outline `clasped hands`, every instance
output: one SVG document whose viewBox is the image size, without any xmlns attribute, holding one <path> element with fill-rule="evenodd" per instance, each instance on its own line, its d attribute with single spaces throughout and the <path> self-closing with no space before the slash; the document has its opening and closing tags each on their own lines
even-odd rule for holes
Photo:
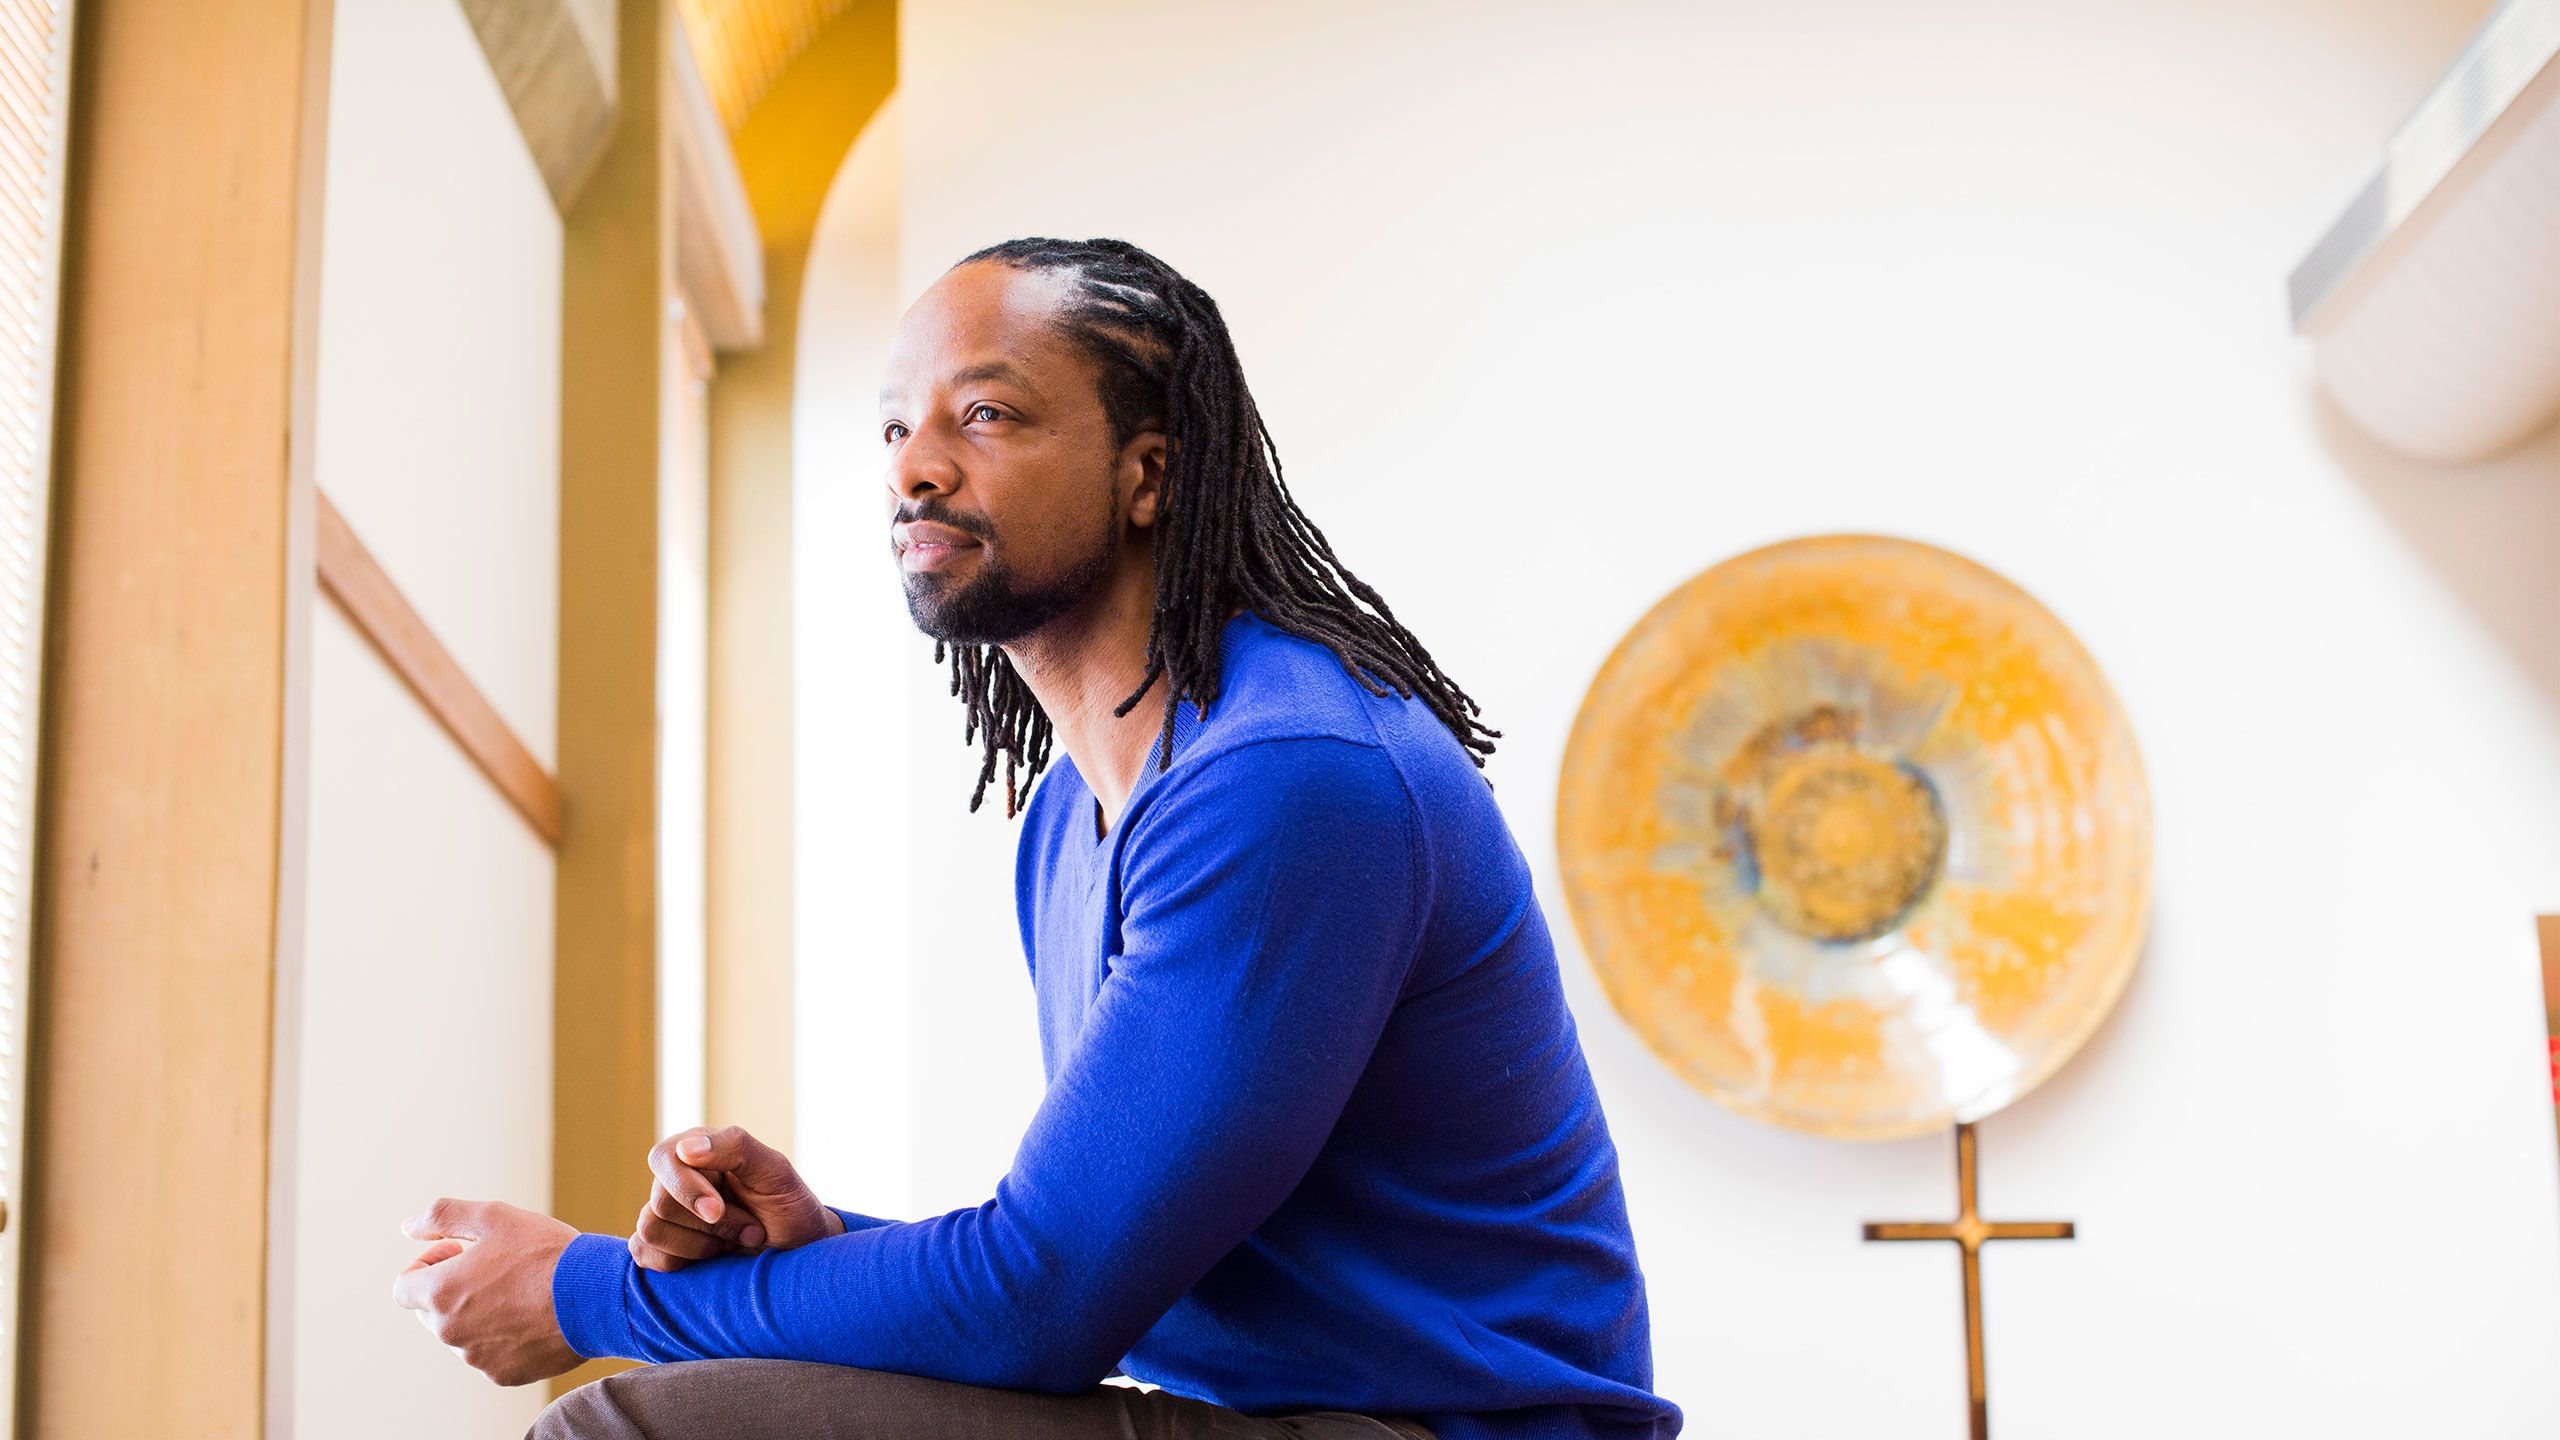
<svg viewBox="0 0 2560 1440">
<path fill-rule="evenodd" d="M 502 1202 L 439 1199 L 401 1225 L 407 1236 L 432 1243 L 394 1279 L 393 1303 L 418 1313 L 422 1324 L 471 1366 L 502 1386 L 523 1385 L 566 1372 L 581 1361 L 561 1330 L 552 1299 L 553 1272 L 577 1230 L 559 1220 Z M 714 1256 L 796 1246 L 843 1232 L 842 1219 L 818 1201 L 786 1157 L 738 1127 L 684 1130 L 656 1144 L 648 1154 L 653 1183 L 628 1244 L 636 1264 L 664 1273 Z"/>
</svg>

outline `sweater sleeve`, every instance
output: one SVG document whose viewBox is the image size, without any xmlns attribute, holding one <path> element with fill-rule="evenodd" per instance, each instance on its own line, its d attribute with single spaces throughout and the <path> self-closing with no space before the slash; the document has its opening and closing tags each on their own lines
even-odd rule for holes
<svg viewBox="0 0 2560 1440">
<path fill-rule="evenodd" d="M 707 1260 L 667 1274 L 637 1268 L 618 1238 L 578 1236 L 554 1271 L 554 1300 L 567 1339 L 580 1354 L 662 1361 L 729 1356 L 814 1360 L 1008 1388 L 1070 1392 L 1096 1385 L 1171 1305 L 1271 1214 L 1309 1171 L 1366 1066 L 1411 969 L 1426 908 L 1411 801 L 1391 761 L 1376 746 L 1312 736 L 1250 744 L 1167 774 L 1126 817 L 1120 941 L 1073 1052 L 1058 1069 L 992 1199 L 919 1221 L 883 1223 L 789 1250 Z"/>
<path fill-rule="evenodd" d="M 839 1217 L 847 1232 L 892 1224 L 894 1221 L 832 1206 L 826 1207 Z"/>
</svg>

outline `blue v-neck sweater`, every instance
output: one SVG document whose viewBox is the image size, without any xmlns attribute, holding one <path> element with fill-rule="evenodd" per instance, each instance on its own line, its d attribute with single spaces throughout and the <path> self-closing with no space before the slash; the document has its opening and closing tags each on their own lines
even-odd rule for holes
<svg viewBox="0 0 2560 1440">
<path fill-rule="evenodd" d="M 721 1356 L 791 1357 L 1029 1390 L 1079 1392 L 1114 1372 L 1255 1414 L 1324 1409 L 1414 1416 L 1444 1439 L 1675 1436 L 1681 1412 L 1653 1393 L 1647 1305 L 1611 1138 L 1578 1041 L 1530 874 L 1481 774 L 1422 702 L 1368 693 L 1328 651 L 1245 612 L 1224 627 L 1223 691 L 1206 716 L 1181 708 L 1168 770 L 1150 759 L 1117 824 L 1103 834 L 1094 795 L 1062 758 L 1029 803 L 1018 853 L 1017 907 L 1038 1007 L 1047 1090 L 1007 1172 L 985 1204 L 909 1223 L 844 1212 L 849 1233 L 794 1249 L 697 1263 L 668 1275 L 637 1269 L 618 1237 L 580 1235 L 556 1267 L 553 1291 L 564 1334 L 579 1353 L 664 1361 Z"/>
</svg>

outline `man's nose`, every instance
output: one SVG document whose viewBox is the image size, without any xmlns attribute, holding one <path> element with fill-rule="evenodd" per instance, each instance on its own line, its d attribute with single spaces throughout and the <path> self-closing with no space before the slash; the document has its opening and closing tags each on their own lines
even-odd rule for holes
<svg viewBox="0 0 2560 1440">
<path fill-rule="evenodd" d="M 929 425 L 911 434 L 897 445 L 888 461 L 886 480 L 894 502 L 911 502 L 926 494 L 947 495 L 957 488 L 959 478 L 957 468 L 948 449 Z"/>
</svg>

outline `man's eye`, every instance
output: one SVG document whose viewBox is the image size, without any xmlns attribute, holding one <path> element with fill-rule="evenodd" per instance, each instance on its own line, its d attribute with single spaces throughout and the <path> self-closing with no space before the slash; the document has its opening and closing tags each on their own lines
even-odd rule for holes
<svg viewBox="0 0 2560 1440">
<path fill-rule="evenodd" d="M 1003 419 L 1003 414 L 990 405 L 982 403 L 971 407 L 969 414 L 973 420 L 978 418 L 982 413 L 990 421 Z"/>
<path fill-rule="evenodd" d="M 894 443 L 895 439 L 906 432 L 906 428 L 901 423 L 892 421 L 883 426 L 883 437 L 884 443 Z"/>
</svg>

